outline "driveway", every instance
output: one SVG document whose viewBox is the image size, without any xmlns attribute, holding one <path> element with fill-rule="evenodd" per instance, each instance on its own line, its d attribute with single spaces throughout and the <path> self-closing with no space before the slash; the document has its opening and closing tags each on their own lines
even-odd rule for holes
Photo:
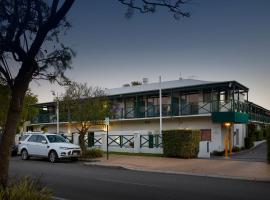
<svg viewBox="0 0 270 200">
<path fill-rule="evenodd" d="M 266 162 L 267 160 L 267 143 L 265 142 L 260 144 L 254 148 L 253 149 L 242 152 L 237 153 L 233 155 L 232 155 L 231 159 L 235 160 L 239 160 L 255 162 Z"/>
</svg>

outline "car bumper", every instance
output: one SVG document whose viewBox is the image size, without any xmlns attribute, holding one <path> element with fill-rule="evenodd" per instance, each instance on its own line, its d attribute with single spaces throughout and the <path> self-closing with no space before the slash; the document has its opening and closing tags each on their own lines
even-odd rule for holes
<svg viewBox="0 0 270 200">
<path fill-rule="evenodd" d="M 61 158 L 77 158 L 81 156 L 81 151 L 79 150 L 61 150 L 59 153 L 58 157 Z"/>
</svg>

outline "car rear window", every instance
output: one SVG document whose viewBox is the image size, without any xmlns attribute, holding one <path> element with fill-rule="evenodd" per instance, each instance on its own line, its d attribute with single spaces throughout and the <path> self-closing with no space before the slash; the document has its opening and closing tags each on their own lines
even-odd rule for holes
<svg viewBox="0 0 270 200">
<path fill-rule="evenodd" d="M 24 135 L 20 137 L 19 141 L 25 141 L 25 139 L 30 135 Z"/>
</svg>

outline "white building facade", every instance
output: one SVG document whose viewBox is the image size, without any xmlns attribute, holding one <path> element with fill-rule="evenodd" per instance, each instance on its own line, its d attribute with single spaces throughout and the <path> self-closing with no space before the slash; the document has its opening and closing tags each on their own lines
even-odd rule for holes
<svg viewBox="0 0 270 200">
<path fill-rule="evenodd" d="M 143 152 L 144 153 L 162 153 L 162 135 L 160 135 L 160 121 L 159 90 L 161 87 L 162 95 L 162 130 L 181 129 L 196 129 L 201 131 L 201 139 L 199 157 L 208 157 L 212 151 L 223 151 L 226 143 L 226 136 L 230 140 L 233 146 L 244 147 L 244 139 L 247 135 L 247 123 L 265 124 L 270 122 L 270 118 L 269 111 L 255 104 L 248 101 L 248 95 L 249 89 L 243 85 L 235 81 L 217 82 L 212 82 L 189 79 L 180 79 L 182 80 L 169 81 L 158 83 L 144 83 L 143 85 L 118 88 L 106 90 L 108 96 L 111 104 L 111 111 L 109 131 L 109 147 L 111 151 Z M 56 103 L 50 102 L 36 105 L 40 108 L 39 115 L 26 125 L 28 130 L 37 131 L 45 128 L 49 132 L 56 133 Z M 93 126 L 89 131 L 87 142 L 89 147 L 97 146 L 105 150 L 107 143 L 105 126 L 101 125 L 99 126 Z M 76 122 L 72 122 L 67 112 L 67 116 L 60 120 L 60 132 L 71 135 L 72 133 L 76 133 Z"/>
</svg>

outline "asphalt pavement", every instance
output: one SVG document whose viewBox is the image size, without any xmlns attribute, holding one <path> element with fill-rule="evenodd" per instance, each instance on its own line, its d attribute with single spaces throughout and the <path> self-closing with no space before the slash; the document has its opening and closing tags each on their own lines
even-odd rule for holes
<svg viewBox="0 0 270 200">
<path fill-rule="evenodd" d="M 145 172 L 103 167 L 91 166 L 86 166 L 81 162 L 65 162 L 52 164 L 45 160 L 35 159 L 36 160 L 23 161 L 17 156 L 16 158 L 11 158 L 10 171 L 10 176 L 23 176 L 42 177 L 42 182 L 54 191 L 54 199 L 63 200 L 98 200 L 115 199 L 119 200 L 123 199 L 128 200 L 174 200 L 185 199 L 190 200 L 197 199 L 204 200 L 214 199 L 223 200 L 235 199 L 239 200 L 243 199 L 248 200 L 254 199 L 258 200 L 263 199 L 269 199 L 270 193 L 270 182 L 263 182 L 236 180 L 217 178 L 203 177 L 184 175 L 179 175 Z"/>
<path fill-rule="evenodd" d="M 235 160 L 239 160 L 255 162 L 267 162 L 267 144 L 265 141 L 257 146 L 249 150 L 233 154 L 231 158 L 231 159 Z"/>
</svg>

